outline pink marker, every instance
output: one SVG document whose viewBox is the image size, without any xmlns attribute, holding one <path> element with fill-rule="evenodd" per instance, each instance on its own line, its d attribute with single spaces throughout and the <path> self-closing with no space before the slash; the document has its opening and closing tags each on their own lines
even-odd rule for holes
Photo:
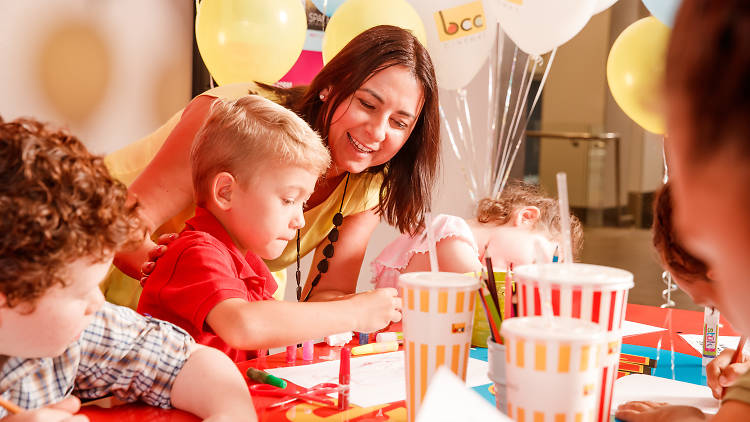
<svg viewBox="0 0 750 422">
<path fill-rule="evenodd" d="M 265 369 L 267 366 L 266 359 L 267 353 L 267 349 L 258 349 L 257 351 L 258 369 Z"/>
<path fill-rule="evenodd" d="M 288 364 L 292 364 L 295 363 L 296 359 L 297 351 L 297 346 L 295 345 L 291 345 L 286 347 L 286 360 Z"/>
<path fill-rule="evenodd" d="M 303 342 L 303 349 L 302 356 L 304 361 L 308 361 L 308 362 L 313 360 L 314 353 L 313 352 L 314 348 L 313 347 L 313 343 L 312 339 L 307 341 Z"/>
<path fill-rule="evenodd" d="M 339 378 L 340 390 L 338 396 L 338 410 L 346 410 L 349 406 L 349 393 L 351 376 L 350 375 L 350 350 L 347 348 L 342 348 L 340 356 L 340 361 Z"/>
</svg>

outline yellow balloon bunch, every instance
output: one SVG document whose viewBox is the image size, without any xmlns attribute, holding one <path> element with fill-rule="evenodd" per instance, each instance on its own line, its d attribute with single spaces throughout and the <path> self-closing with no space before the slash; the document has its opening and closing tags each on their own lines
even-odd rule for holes
<svg viewBox="0 0 750 422">
<path fill-rule="evenodd" d="M 416 10 L 404 0 L 346 0 L 334 13 L 326 28 L 322 48 L 323 62 L 327 64 L 346 44 L 363 31 L 378 25 L 391 25 L 400 27 L 411 31 L 422 44 L 426 46 L 426 36 L 424 26 Z"/>
<path fill-rule="evenodd" d="M 659 134 L 665 133 L 665 113 L 663 99 L 663 82 L 667 47 L 671 31 L 668 27 L 652 16 L 638 20 L 621 33 L 612 46 L 607 63 L 607 78 L 612 95 L 619 106 L 631 119 L 648 131 Z"/>
<path fill-rule="evenodd" d="M 306 36 L 307 22 L 304 8 L 300 0 L 203 0 L 199 5 L 196 18 L 196 39 L 200 53 L 210 73 L 220 86 L 233 83 L 257 81 L 271 84 L 283 77 L 292 67 L 301 53 Z"/>
</svg>

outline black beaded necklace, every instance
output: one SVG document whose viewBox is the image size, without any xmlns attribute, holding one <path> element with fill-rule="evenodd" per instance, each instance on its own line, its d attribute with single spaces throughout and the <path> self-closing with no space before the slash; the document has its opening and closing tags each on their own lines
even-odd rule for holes
<svg viewBox="0 0 750 422">
<path fill-rule="evenodd" d="M 296 293 L 298 301 L 307 301 L 309 298 L 313 289 L 318 285 L 322 277 L 329 269 L 329 260 L 334 254 L 334 243 L 338 240 L 339 234 L 338 228 L 343 222 L 343 217 L 342 210 L 346 192 L 348 185 L 350 173 L 347 172 L 345 184 L 340 205 L 339 212 L 335 214 L 332 220 L 334 226 L 327 236 L 330 243 L 323 249 L 324 258 L 317 264 L 318 273 L 313 280 L 310 289 L 304 299 L 301 299 L 302 290 L 301 283 L 300 258 L 300 229 L 297 230 L 296 249 L 297 254 L 296 267 L 296 271 L 295 275 L 297 288 Z"/>
</svg>

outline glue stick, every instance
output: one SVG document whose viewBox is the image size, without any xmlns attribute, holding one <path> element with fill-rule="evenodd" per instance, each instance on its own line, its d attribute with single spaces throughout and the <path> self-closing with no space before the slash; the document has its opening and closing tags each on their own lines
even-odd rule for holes
<svg viewBox="0 0 750 422">
<path fill-rule="evenodd" d="M 702 359 L 702 364 L 704 367 L 713 359 L 717 356 L 717 350 L 719 331 L 719 321 L 720 313 L 716 308 L 706 307 L 704 310 L 703 344 Z"/>
</svg>

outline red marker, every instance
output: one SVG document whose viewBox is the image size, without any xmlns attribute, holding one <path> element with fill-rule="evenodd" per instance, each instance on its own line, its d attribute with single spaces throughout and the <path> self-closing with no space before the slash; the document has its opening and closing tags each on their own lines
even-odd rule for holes
<svg viewBox="0 0 750 422">
<path fill-rule="evenodd" d="M 341 390 L 339 391 L 338 400 L 338 410 L 344 410 L 349 407 L 350 361 L 350 350 L 347 348 L 342 348 L 340 356 L 339 382 Z"/>
</svg>

